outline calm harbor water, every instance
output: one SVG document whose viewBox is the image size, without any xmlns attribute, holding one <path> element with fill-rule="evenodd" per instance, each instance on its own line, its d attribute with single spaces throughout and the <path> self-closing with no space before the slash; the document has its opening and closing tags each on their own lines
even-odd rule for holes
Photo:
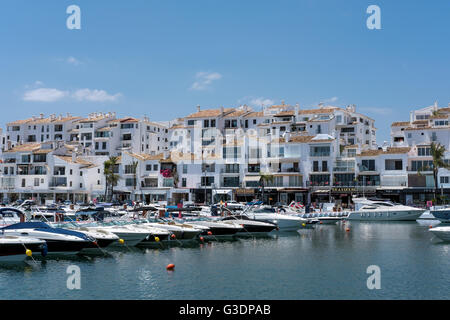
<svg viewBox="0 0 450 320">
<path fill-rule="evenodd" d="M 348 222 L 344 225 L 320 225 L 313 229 L 284 234 L 268 238 L 245 239 L 234 241 L 213 242 L 189 247 L 174 247 L 166 249 L 122 249 L 110 251 L 108 256 L 95 256 L 58 259 L 51 259 L 44 262 L 0 266 L 0 299 L 7 299 L 321 299 L 450 299 L 450 243 L 445 243 L 433 237 L 426 227 L 419 226 L 416 222 L 380 223 Z M 369 265 L 378 265 L 381 269 L 381 290 L 368 290 L 366 283 L 368 276 L 366 270 Z M 67 268 L 71 265 L 78 265 L 81 271 L 81 290 L 67 290 Z M 169 272 L 164 268 L 171 263 L 175 264 L 175 271 Z M 345 231 L 348 225 L 351 231 Z"/>
</svg>

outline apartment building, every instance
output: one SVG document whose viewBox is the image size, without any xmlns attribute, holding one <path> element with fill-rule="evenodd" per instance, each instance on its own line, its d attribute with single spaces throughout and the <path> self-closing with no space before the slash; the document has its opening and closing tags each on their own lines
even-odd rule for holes
<svg viewBox="0 0 450 320">
<path fill-rule="evenodd" d="M 394 122 L 391 127 L 391 146 L 378 147 L 376 143 L 376 130 L 374 120 L 357 112 L 354 104 L 344 108 L 321 105 L 315 108 L 302 108 L 298 105 L 290 105 L 283 103 L 255 110 L 245 105 L 233 108 L 197 109 L 186 117 L 163 123 L 130 117 L 117 118 L 115 113 L 93 113 L 86 117 L 62 116 L 38 117 L 9 123 L 4 138 L 4 150 L 1 166 L 2 192 L 4 198 L 32 196 L 40 199 L 67 199 L 79 201 L 104 197 L 105 187 L 102 163 L 111 156 L 120 157 L 115 171 L 121 178 L 114 188 L 114 197 L 121 200 L 130 199 L 148 202 L 162 202 L 174 204 L 182 202 L 210 203 L 225 199 L 248 201 L 261 197 L 264 188 L 265 201 L 288 203 L 292 202 L 337 201 L 348 203 L 354 194 L 388 197 L 401 202 L 419 203 L 429 199 L 434 191 L 434 182 L 430 168 L 430 143 L 436 141 L 449 148 L 450 133 L 448 123 L 450 115 L 450 108 L 440 108 L 436 105 L 411 112 L 409 122 Z M 449 171 L 441 169 L 439 173 L 439 186 L 445 194 L 450 190 Z"/>
<path fill-rule="evenodd" d="M 450 163 L 450 106 L 441 108 L 436 104 L 410 112 L 409 121 L 391 123 L 391 145 L 398 147 L 408 147 L 411 149 L 407 161 L 408 188 L 404 192 L 405 202 L 422 202 L 433 198 L 435 186 L 432 169 L 432 157 L 430 151 L 431 142 L 438 143 L 446 148 L 445 159 L 446 163 Z M 439 193 L 446 194 L 450 194 L 450 171 L 440 168 L 438 174 L 438 182 Z"/>
</svg>

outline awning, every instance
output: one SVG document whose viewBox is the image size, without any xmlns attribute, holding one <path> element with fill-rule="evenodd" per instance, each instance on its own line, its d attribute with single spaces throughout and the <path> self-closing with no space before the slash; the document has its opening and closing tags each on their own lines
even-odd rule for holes
<svg viewBox="0 0 450 320">
<path fill-rule="evenodd" d="M 222 190 L 218 189 L 220 190 L 215 190 L 214 189 L 213 194 L 228 194 L 232 193 L 232 189 L 226 189 Z"/>
<path fill-rule="evenodd" d="M 261 177 L 262 176 L 257 175 L 259 176 L 245 176 L 243 181 L 252 181 L 256 182 L 260 181 Z"/>
<path fill-rule="evenodd" d="M 253 195 L 254 193 L 254 189 L 236 189 L 235 192 L 236 195 Z"/>
<path fill-rule="evenodd" d="M 324 190 L 317 190 L 312 193 L 328 193 L 331 191 L 327 189 L 322 189 Z"/>
</svg>

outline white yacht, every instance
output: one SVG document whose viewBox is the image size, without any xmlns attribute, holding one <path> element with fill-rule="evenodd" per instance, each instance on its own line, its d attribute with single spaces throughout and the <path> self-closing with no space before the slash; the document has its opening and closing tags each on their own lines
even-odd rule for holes
<svg viewBox="0 0 450 320">
<path fill-rule="evenodd" d="M 450 226 L 441 226 L 439 227 L 431 228 L 429 231 L 433 233 L 435 236 L 445 241 L 450 241 Z"/>
<path fill-rule="evenodd" d="M 259 221 L 272 223 L 277 225 L 279 231 L 296 231 L 307 226 L 311 222 L 307 219 L 303 218 L 292 215 L 287 214 L 275 213 L 271 207 L 264 206 L 259 208 L 252 208 L 242 213 L 251 219 Z"/>
<path fill-rule="evenodd" d="M 415 221 L 427 210 L 399 204 L 398 204 L 385 200 L 372 200 L 365 198 L 353 198 L 353 202 L 355 203 L 355 211 L 349 213 L 346 219 L 348 220 L 371 221 Z"/>
<path fill-rule="evenodd" d="M 23 236 L 0 236 L 0 262 L 18 262 L 23 261 L 27 258 L 26 254 L 27 250 L 31 250 L 31 254 L 33 255 L 39 252 L 41 255 L 45 256 L 47 251 L 46 242 L 40 239 Z"/>
<path fill-rule="evenodd" d="M 150 236 L 150 231 L 141 229 L 130 228 L 126 226 L 116 225 L 111 226 L 103 225 L 99 225 L 95 226 L 86 226 L 87 231 L 95 231 L 99 232 L 104 231 L 110 232 L 116 235 L 121 239 L 124 240 L 124 244 L 128 246 L 135 246 Z M 120 246 L 121 244 L 119 242 L 115 242 L 110 245 L 113 246 Z"/>
<path fill-rule="evenodd" d="M 49 255 L 52 254 L 62 255 L 69 254 L 75 254 L 86 248 L 91 248 L 95 246 L 95 239 L 83 233 L 71 230 L 59 228 L 54 228 L 42 222 L 24 222 L 20 223 L 14 224 L 1 228 L 0 231 L 3 235 L 12 236 L 24 236 L 45 240 L 47 245 Z"/>
</svg>

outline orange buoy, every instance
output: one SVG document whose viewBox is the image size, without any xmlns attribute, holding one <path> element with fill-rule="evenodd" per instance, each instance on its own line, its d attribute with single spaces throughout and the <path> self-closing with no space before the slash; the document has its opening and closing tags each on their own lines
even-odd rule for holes
<svg viewBox="0 0 450 320">
<path fill-rule="evenodd" d="M 349 232 L 350 230 L 350 228 L 347 228 L 346 231 Z"/>
<path fill-rule="evenodd" d="M 167 265 L 166 269 L 168 270 L 172 270 L 176 267 L 175 266 L 174 264 L 171 264 Z"/>
<path fill-rule="evenodd" d="M 203 237 L 202 237 L 200 237 L 200 241 L 202 241 L 203 243 L 204 239 Z"/>
<path fill-rule="evenodd" d="M 212 235 L 212 232 L 210 231 L 207 232 L 208 235 Z"/>
<path fill-rule="evenodd" d="M 321 222 L 320 220 L 320 224 L 323 224 L 322 220 Z"/>
<path fill-rule="evenodd" d="M 429 227 L 430 229 L 434 227 L 432 226 L 431 224 Z"/>
<path fill-rule="evenodd" d="M 171 237 L 173 239 L 175 239 L 176 235 L 175 237 L 175 234 L 172 234 Z"/>
</svg>

